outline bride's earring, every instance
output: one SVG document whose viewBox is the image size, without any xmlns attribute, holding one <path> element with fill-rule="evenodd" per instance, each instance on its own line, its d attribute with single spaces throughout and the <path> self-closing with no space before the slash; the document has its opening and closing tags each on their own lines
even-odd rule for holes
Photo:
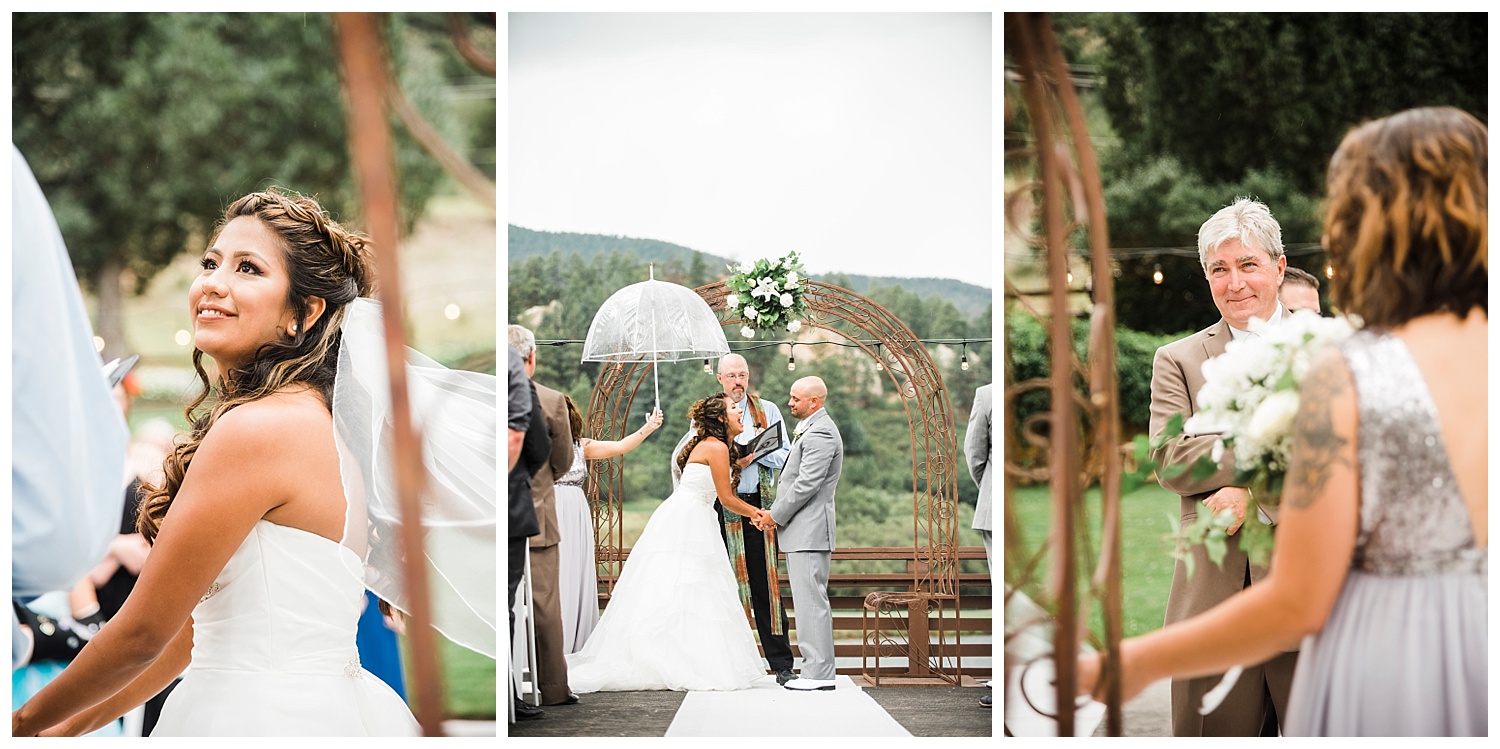
<svg viewBox="0 0 1500 749">
<path fill-rule="evenodd" d="M 290 334 L 295 337 L 298 331 L 297 326 L 294 322 L 289 328 Z"/>
</svg>

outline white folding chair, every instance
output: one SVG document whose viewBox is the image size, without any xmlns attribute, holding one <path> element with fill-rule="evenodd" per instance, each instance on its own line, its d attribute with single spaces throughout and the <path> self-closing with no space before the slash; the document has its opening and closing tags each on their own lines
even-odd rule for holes
<svg viewBox="0 0 1500 749">
<path fill-rule="evenodd" d="M 518 587 L 515 609 L 516 617 L 523 625 L 518 634 L 525 656 L 524 660 L 517 658 L 517 643 L 511 643 L 512 690 L 520 690 L 531 698 L 527 702 L 536 706 L 540 706 L 540 690 L 536 672 L 537 653 L 535 612 L 530 558 L 528 554 L 526 559 L 521 583 Z M 513 699 L 509 704 L 510 721 L 515 722 Z M 521 685 L 529 685 L 522 690 Z"/>
</svg>

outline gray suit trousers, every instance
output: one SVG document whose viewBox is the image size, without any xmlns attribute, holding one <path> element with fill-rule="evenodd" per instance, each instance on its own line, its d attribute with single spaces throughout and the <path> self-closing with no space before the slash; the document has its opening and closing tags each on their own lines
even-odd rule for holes
<svg viewBox="0 0 1500 749">
<path fill-rule="evenodd" d="M 836 676 L 832 616 L 828 595 L 831 554 L 828 550 L 786 552 L 787 570 L 793 598 L 793 609 L 795 616 L 796 641 L 802 658 L 801 677 L 822 680 L 833 680 Z"/>
</svg>

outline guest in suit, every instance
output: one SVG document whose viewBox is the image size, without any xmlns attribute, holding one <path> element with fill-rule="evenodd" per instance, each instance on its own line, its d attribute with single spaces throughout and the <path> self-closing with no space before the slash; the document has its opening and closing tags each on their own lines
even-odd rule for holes
<svg viewBox="0 0 1500 749">
<path fill-rule="evenodd" d="M 788 405 L 791 413 L 799 421 L 793 433 L 793 443 L 785 464 L 769 514 L 756 524 L 761 530 L 777 526 L 779 547 L 785 553 L 797 625 L 797 643 L 803 660 L 799 676 L 784 682 L 786 688 L 799 691 L 834 689 L 836 676 L 832 619 L 828 590 L 831 552 L 835 546 L 835 491 L 841 474 L 844 446 L 838 429 L 824 407 L 828 388 L 819 377 L 805 377 L 792 384 Z"/>
<path fill-rule="evenodd" d="M 965 454 L 968 470 L 978 489 L 974 516 L 971 527 L 979 531 L 985 548 L 987 566 L 991 574 L 993 588 L 993 572 L 995 568 L 993 561 L 992 474 L 988 469 L 993 457 L 992 428 L 992 384 L 985 384 L 975 390 L 965 440 Z M 979 699 L 982 707 L 992 707 L 992 695 L 986 694 Z"/>
<path fill-rule="evenodd" d="M 531 494 L 531 478 L 546 463 L 551 453 L 551 442 L 534 388 L 527 375 L 524 361 L 514 347 L 508 347 L 508 400 L 507 404 L 508 434 L 508 607 L 512 641 L 515 634 L 515 598 L 523 577 L 528 551 L 528 539 L 538 534 L 539 530 Z M 543 717 L 544 711 L 523 701 L 517 697 L 512 697 L 516 720 L 531 720 Z M 519 686 L 515 684 L 515 693 L 519 694 Z"/>
<path fill-rule="evenodd" d="M 1242 198 L 1205 221 L 1198 235 L 1200 260 L 1221 320 L 1208 328 L 1159 348 L 1154 357 L 1149 428 L 1152 439 L 1159 437 L 1174 414 L 1190 417 L 1196 412 L 1196 398 L 1205 381 L 1201 370 L 1205 361 L 1222 353 L 1230 341 L 1248 335 L 1252 317 L 1275 324 L 1285 315 L 1277 297 L 1286 266 L 1279 226 L 1264 203 Z M 1190 470 L 1168 479 L 1165 469 L 1174 465 L 1189 465 L 1210 454 L 1218 435 L 1183 435 L 1177 436 L 1151 455 L 1163 468 L 1158 473 L 1161 485 L 1181 496 L 1181 524 L 1192 524 L 1201 508 L 1232 511 L 1238 519 L 1229 527 L 1227 552 L 1221 566 L 1211 562 L 1200 544 L 1192 547 L 1194 573 L 1190 576 L 1183 560 L 1176 563 L 1164 623 L 1169 624 L 1198 615 L 1266 576 L 1267 570 L 1251 565 L 1239 542 L 1238 528 L 1244 521 L 1250 492 L 1231 484 L 1235 458 L 1227 450 L 1216 473 L 1195 481 Z M 1284 718 L 1297 654 L 1291 651 L 1246 670 L 1218 708 L 1206 716 L 1198 713 L 1204 694 L 1220 682 L 1221 675 L 1171 682 L 1173 736 L 1236 736 L 1279 735 L 1279 719 Z M 1267 518 L 1274 525 L 1275 511 L 1267 509 Z"/>
<path fill-rule="evenodd" d="M 971 527 L 980 531 L 986 554 L 987 564 L 990 570 L 994 570 L 992 545 L 993 527 L 991 506 L 992 494 L 992 474 L 988 469 L 993 456 L 993 448 L 991 431 L 992 419 L 992 384 L 985 384 L 975 390 L 965 440 L 965 453 L 967 466 L 972 479 L 978 488 L 978 494 L 973 521 Z"/>
<path fill-rule="evenodd" d="M 542 705 L 574 704 L 579 700 L 568 687 L 563 624 L 559 589 L 560 581 L 560 532 L 555 505 L 555 480 L 569 470 L 573 461 L 573 437 L 563 394 L 536 382 L 534 376 L 537 359 L 534 334 L 523 326 L 511 325 L 508 329 L 509 342 L 523 358 L 526 375 L 531 379 L 550 440 L 551 448 L 548 460 L 531 478 L 531 491 L 539 532 L 529 539 L 533 603 L 536 610 L 537 661 L 534 675 L 541 693 Z"/>
<path fill-rule="evenodd" d="M 1305 309 L 1321 314 L 1318 289 L 1320 284 L 1315 275 L 1294 267 L 1286 267 L 1285 276 L 1279 292 L 1279 298 L 1282 305 L 1289 313 Z"/>
</svg>

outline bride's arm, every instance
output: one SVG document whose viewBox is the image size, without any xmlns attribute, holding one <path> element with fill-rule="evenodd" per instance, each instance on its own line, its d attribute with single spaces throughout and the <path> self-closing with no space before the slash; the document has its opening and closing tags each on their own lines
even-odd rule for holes
<svg viewBox="0 0 1500 749">
<path fill-rule="evenodd" d="M 41 732 L 41 736 L 81 736 L 97 730 L 116 720 L 161 692 L 186 670 L 191 660 L 192 638 L 192 622 L 190 618 L 157 660 L 125 688 L 103 702 L 53 727 Z"/>
<path fill-rule="evenodd" d="M 1190 678 L 1221 673 L 1233 667 L 1256 665 L 1296 645 L 1302 637 L 1322 630 L 1348 572 L 1357 539 L 1358 521 L 1357 407 L 1352 379 L 1339 352 L 1329 349 L 1314 362 L 1303 387 L 1270 573 L 1265 579 L 1202 614 L 1121 643 L 1122 700 L 1129 700 L 1151 683 L 1164 678 Z M 1091 654 L 1078 659 L 1078 694 L 1093 694 L 1099 675 L 1099 656 Z"/>
<path fill-rule="evenodd" d="M 624 454 L 636 448 L 648 437 L 661 426 L 663 419 L 660 410 L 654 409 L 640 429 L 621 440 L 615 441 L 584 440 L 583 445 L 585 459 L 592 460 L 601 460 Z"/>
<path fill-rule="evenodd" d="M 292 494 L 298 475 L 310 470 L 300 452 L 317 453 L 304 444 L 316 430 L 283 417 L 281 407 L 258 407 L 264 400 L 231 410 L 222 416 L 202 441 L 130 596 L 120 610 L 59 675 L 13 714 L 13 735 L 34 735 L 106 700 L 126 688 L 159 659 L 186 624 L 195 606 L 257 521 Z"/>
<path fill-rule="evenodd" d="M 755 517 L 760 510 L 739 498 L 731 485 L 728 447 L 717 439 L 703 439 L 694 449 L 694 453 L 705 452 L 714 482 L 717 495 L 721 504 L 733 512 L 746 517 Z"/>
</svg>

